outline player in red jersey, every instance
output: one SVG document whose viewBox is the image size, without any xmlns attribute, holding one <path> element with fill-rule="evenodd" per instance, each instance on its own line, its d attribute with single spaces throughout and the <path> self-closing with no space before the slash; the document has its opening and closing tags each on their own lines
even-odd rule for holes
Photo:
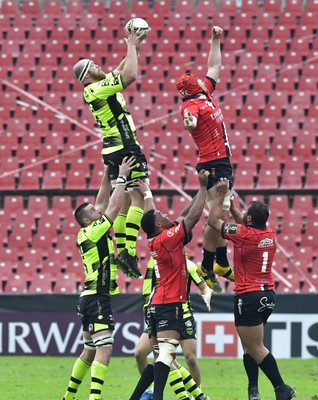
<svg viewBox="0 0 318 400">
<path fill-rule="evenodd" d="M 184 245 L 189 241 L 190 233 L 200 218 L 206 201 L 207 186 L 209 172 L 202 170 L 198 174 L 200 185 L 198 192 L 186 216 L 176 224 L 158 210 L 154 208 L 147 211 L 141 221 L 141 226 L 148 238 L 150 253 L 154 261 L 154 269 L 156 281 L 148 306 L 148 313 L 151 331 L 151 338 L 153 347 L 158 353 L 153 369 L 154 387 L 153 400 L 162 400 L 164 389 L 170 369 L 171 364 L 175 358 L 176 351 L 184 324 L 183 304 L 187 302 L 187 283 L 188 275 Z M 145 193 L 145 203 L 149 195 Z"/>
<path fill-rule="evenodd" d="M 215 25 L 212 29 L 211 44 L 208 59 L 208 69 L 205 80 L 198 79 L 196 75 L 191 73 L 184 74 L 178 79 L 177 86 L 183 103 L 181 110 L 184 126 L 189 132 L 195 143 L 199 152 L 196 168 L 198 172 L 202 169 L 210 171 L 207 202 L 210 210 L 213 206 L 212 199 L 212 189 L 221 177 L 226 177 L 231 183 L 232 188 L 232 168 L 230 160 L 231 153 L 226 126 L 221 108 L 213 96 L 221 67 L 221 58 L 220 39 L 224 31 L 219 27 Z M 204 231 L 204 245 L 202 265 L 198 267 L 198 272 L 206 279 L 209 286 L 216 291 L 221 292 L 221 288 L 215 274 L 221 275 L 232 281 L 234 280 L 234 275 L 227 258 L 227 252 L 226 241 L 220 237 L 207 225 Z M 227 219 L 231 193 L 229 189 L 224 204 L 224 219 Z"/>
<path fill-rule="evenodd" d="M 214 206 L 209 215 L 208 225 L 224 238 L 234 243 L 235 285 L 234 313 L 236 329 L 241 341 L 244 353 L 243 362 L 248 377 L 249 387 L 248 385 L 249 400 L 260 400 L 258 389 L 258 373 L 259 367 L 275 388 L 276 400 L 289 400 L 296 396 L 295 390 L 284 383 L 273 354 L 263 345 L 264 327 L 275 306 L 275 299 L 274 284 L 272 276 L 272 264 L 276 250 L 276 233 L 266 225 L 269 214 L 268 206 L 262 202 L 252 201 L 243 215 L 235 206 L 232 199 L 230 207 L 230 211 L 236 223 L 225 223 L 222 219 L 222 205 L 228 189 L 229 181 L 222 177 L 216 187 Z"/>
</svg>

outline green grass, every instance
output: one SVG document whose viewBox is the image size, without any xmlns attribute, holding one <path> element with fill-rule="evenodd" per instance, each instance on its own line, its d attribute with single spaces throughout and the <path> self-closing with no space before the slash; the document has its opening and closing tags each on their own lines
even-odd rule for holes
<svg viewBox="0 0 318 400">
<path fill-rule="evenodd" d="M 67 385 L 73 363 L 75 359 L 71 357 L 0 357 L 1 372 L 0 377 L 0 399 L 29 400 L 59 400 L 64 393 Z M 241 360 L 235 359 L 201 359 L 200 363 L 202 375 L 202 387 L 205 393 L 209 395 L 212 400 L 247 400 L 246 377 Z M 318 359 L 313 359 L 287 359 L 277 361 L 285 381 L 296 388 L 298 395 L 298 400 L 318 400 Z M 134 358 L 113 357 L 111 362 L 104 392 L 104 400 L 128 400 L 139 377 Z M 273 389 L 261 372 L 259 386 L 262 400 L 274 400 Z M 78 393 L 79 400 L 88 399 L 89 387 L 89 375 L 84 381 Z M 165 400 L 175 399 L 169 385 L 165 392 Z M 179 359 L 180 363 L 185 364 L 183 359 Z"/>
</svg>

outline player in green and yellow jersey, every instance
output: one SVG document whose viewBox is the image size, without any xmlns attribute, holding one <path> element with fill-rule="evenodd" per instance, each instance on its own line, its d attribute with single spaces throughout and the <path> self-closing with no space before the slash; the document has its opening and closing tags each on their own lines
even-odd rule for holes
<svg viewBox="0 0 318 400">
<path fill-rule="evenodd" d="M 136 161 L 135 166 L 127 177 L 126 188 L 128 192 L 126 202 L 114 224 L 115 237 L 117 242 L 118 256 L 116 262 L 126 274 L 135 277 L 141 276 L 136 257 L 136 242 L 143 213 L 143 199 L 138 190 L 133 190 L 133 184 L 136 179 L 148 178 L 148 170 L 146 158 L 142 152 L 137 138 L 136 129 L 133 119 L 127 108 L 125 100 L 121 92 L 136 80 L 138 69 L 138 51 L 146 32 L 136 32 L 128 33 L 125 39 L 127 46 L 127 54 L 115 70 L 106 73 L 91 59 L 82 59 L 75 64 L 73 68 L 74 77 L 84 85 L 84 98 L 90 109 L 100 130 L 103 139 L 102 154 L 104 163 L 109 166 L 109 175 L 112 182 L 117 179 L 119 166 L 125 156 L 134 156 Z"/>
<path fill-rule="evenodd" d="M 78 389 L 86 373 L 91 367 L 91 387 L 89 400 L 101 400 L 101 394 L 112 352 L 114 321 L 111 305 L 111 295 L 118 292 L 115 279 L 116 267 L 114 260 L 114 246 L 109 232 L 124 200 L 125 194 L 125 185 L 123 181 L 134 167 L 135 163 L 134 157 L 125 157 L 119 169 L 119 173 L 116 186 L 110 198 L 111 184 L 109 178 L 109 167 L 105 166 L 104 173 L 99 191 L 97 195 L 95 205 L 85 202 L 76 209 L 74 215 L 76 220 L 81 227 L 78 233 L 77 240 L 82 258 L 85 275 L 84 288 L 78 300 L 77 307 L 77 313 L 82 322 L 84 345 L 84 349 L 74 364 L 68 387 L 61 400 L 74 400 Z"/>
</svg>

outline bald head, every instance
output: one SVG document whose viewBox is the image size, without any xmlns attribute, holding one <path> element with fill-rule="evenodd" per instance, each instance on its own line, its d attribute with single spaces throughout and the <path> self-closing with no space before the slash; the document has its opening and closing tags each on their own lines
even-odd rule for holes
<svg viewBox="0 0 318 400">
<path fill-rule="evenodd" d="M 73 67 L 73 76 L 81 82 L 84 80 L 90 68 L 94 63 L 92 60 L 88 59 L 82 59 L 76 63 Z"/>
</svg>

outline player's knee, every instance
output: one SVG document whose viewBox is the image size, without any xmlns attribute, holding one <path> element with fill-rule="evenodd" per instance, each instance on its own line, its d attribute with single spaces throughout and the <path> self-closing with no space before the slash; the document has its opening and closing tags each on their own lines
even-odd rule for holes
<svg viewBox="0 0 318 400">
<path fill-rule="evenodd" d="M 96 348 L 107 347 L 112 346 L 114 341 L 114 340 L 111 333 L 107 333 L 109 334 L 105 334 L 95 337 L 94 337 L 93 341 Z"/>
<path fill-rule="evenodd" d="M 171 363 L 175 359 L 176 355 L 176 350 L 179 344 L 179 341 L 174 339 L 158 339 L 159 349 L 159 355 L 156 361 L 157 361 L 161 362 L 170 367 Z"/>
</svg>

